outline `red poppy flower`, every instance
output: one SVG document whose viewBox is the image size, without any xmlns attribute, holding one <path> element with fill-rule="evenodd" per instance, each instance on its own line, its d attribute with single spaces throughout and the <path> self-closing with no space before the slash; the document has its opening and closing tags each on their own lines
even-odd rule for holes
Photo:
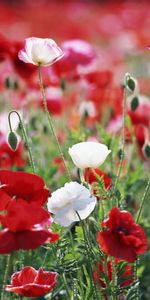
<svg viewBox="0 0 150 300">
<path fill-rule="evenodd" d="M 63 112 L 65 105 L 66 101 L 64 97 L 63 96 L 61 89 L 57 87 L 50 87 L 45 90 L 46 95 L 47 107 L 50 113 L 55 115 L 59 115 Z M 43 101 L 41 98 L 39 102 L 40 104 L 40 106 L 44 108 L 43 105 Z"/>
<path fill-rule="evenodd" d="M 0 143 L 0 167 L 2 168 L 6 168 L 8 169 L 12 167 L 13 166 L 17 166 L 15 167 L 21 168 L 25 166 L 26 164 L 26 159 L 23 158 L 22 155 L 23 154 L 25 150 L 21 142 L 18 145 L 17 149 L 14 151 L 9 147 L 8 143 L 5 142 L 7 141 L 4 141 Z"/>
<path fill-rule="evenodd" d="M 11 54 L 12 46 L 12 42 L 11 42 L 6 38 L 2 35 L 0 33 L 0 62 L 6 59 Z"/>
<path fill-rule="evenodd" d="M 99 169 L 98 168 L 94 169 L 90 168 L 86 168 L 84 172 L 84 175 L 85 181 L 91 184 L 93 183 L 97 183 L 98 181 L 98 180 L 97 176 L 101 177 L 103 179 L 104 183 L 105 189 L 109 189 L 111 188 L 112 180 L 106 173 Z"/>
<path fill-rule="evenodd" d="M 57 272 L 52 272 L 44 271 L 41 267 L 38 271 L 33 268 L 34 267 L 26 266 L 20 271 L 13 274 L 11 278 L 11 285 L 6 285 L 6 291 L 11 292 L 13 292 L 23 296 L 34 298 L 42 296 L 46 294 L 53 289 L 56 283 L 57 276 Z"/>
<path fill-rule="evenodd" d="M 133 272 L 133 268 L 128 264 L 124 264 L 121 269 L 121 270 L 118 268 L 120 260 L 116 259 L 115 260 L 115 273 L 117 277 L 120 287 L 122 287 L 126 286 L 130 284 L 134 281 Z M 106 268 L 107 269 L 105 270 L 104 266 L 104 261 L 102 262 L 98 262 L 97 271 L 94 272 L 94 280 L 96 283 L 100 283 L 100 285 L 102 288 L 106 288 L 107 285 L 105 281 L 105 278 L 104 273 L 107 277 L 108 279 L 111 283 L 112 279 L 112 265 L 111 261 L 107 261 Z M 105 271 L 108 273 L 106 275 L 105 273 Z"/>
<path fill-rule="evenodd" d="M 11 54 L 10 58 L 13 64 L 15 70 L 22 78 L 27 80 L 31 78 L 33 74 L 37 71 L 37 68 L 34 66 L 30 64 L 25 64 L 18 58 L 18 54 L 19 50 L 22 50 L 24 43 L 21 41 L 15 41 L 17 42 L 13 42 L 13 52 Z"/>
<path fill-rule="evenodd" d="M 94 84 L 99 88 L 103 88 L 107 87 L 110 83 L 112 83 L 113 76 L 112 72 L 108 70 L 104 71 L 100 71 L 96 70 L 97 71 L 92 71 L 87 73 L 87 74 L 84 75 L 84 77 L 89 83 Z"/>
<path fill-rule="evenodd" d="M 56 156 L 53 161 L 54 165 L 56 166 L 58 170 L 57 171 L 62 174 L 64 174 L 65 170 L 64 163 L 61 157 L 57 156 Z"/>
<path fill-rule="evenodd" d="M 59 239 L 59 235 L 48 230 L 40 226 L 36 226 L 29 230 L 26 230 L 17 232 L 13 232 L 6 228 L 0 231 L 0 254 L 8 254 L 14 251 L 21 250 L 28 250 L 35 249 L 44 244 L 45 243 L 49 243 L 47 242 L 53 243 Z"/>
<path fill-rule="evenodd" d="M 48 197 L 49 193 L 48 189 L 45 188 L 45 184 L 43 179 L 39 176 L 34 174 L 21 171 L 18 171 L 0 170 L 0 174 L 1 190 L 8 196 L 9 196 L 14 199 L 21 199 L 25 200 L 29 202 L 34 202 L 39 205 L 44 205 Z"/>
<path fill-rule="evenodd" d="M 95 52 L 91 45 L 87 42 L 83 40 L 73 39 L 75 40 L 68 40 L 62 43 L 61 47 L 64 53 L 64 55 L 62 59 L 57 62 L 53 65 L 55 72 L 58 76 L 64 76 L 68 78 L 69 79 L 78 79 L 77 66 L 81 65 L 85 66 L 92 62 L 93 60 L 96 56 Z"/>
<path fill-rule="evenodd" d="M 112 208 L 107 219 L 102 222 L 101 226 L 106 228 L 106 230 L 98 232 L 97 236 L 97 240 L 99 245 L 106 254 L 117 258 L 125 260 L 129 262 L 134 262 L 136 259 L 138 254 L 141 254 L 145 252 L 147 248 L 147 239 L 144 231 L 140 225 L 136 224 L 132 216 L 129 212 L 125 210 L 121 211 L 116 207 Z"/>
<path fill-rule="evenodd" d="M 17 201 L 14 200 L 16 199 L 11 199 L 13 200 L 10 200 L 5 211 L 4 210 L 4 215 L 0 213 L 0 221 L 3 226 L 9 229 L 14 232 L 18 231 L 27 230 L 33 227 L 34 225 L 39 224 L 45 221 L 46 222 L 50 217 L 50 215 L 47 210 L 46 210 L 42 207 L 41 207 L 34 202 L 33 203 L 29 203 L 21 199 L 17 199 Z"/>
<path fill-rule="evenodd" d="M 138 124 L 142 124 L 146 126 L 149 126 L 150 122 L 150 102 L 145 96 L 145 98 L 141 96 L 139 99 L 140 101 L 138 108 L 134 111 L 132 111 L 129 107 L 128 112 L 128 113 L 131 119 L 133 124 L 137 125 Z"/>
</svg>

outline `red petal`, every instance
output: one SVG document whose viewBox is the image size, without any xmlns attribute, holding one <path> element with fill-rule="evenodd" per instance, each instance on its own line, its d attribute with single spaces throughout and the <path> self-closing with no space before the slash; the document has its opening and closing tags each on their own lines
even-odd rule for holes
<svg viewBox="0 0 150 300">
<path fill-rule="evenodd" d="M 23 268 L 22 271 L 16 273 L 18 273 L 18 285 L 22 286 L 26 284 L 33 283 L 35 278 L 37 274 L 37 272 L 33 267 L 27 266 Z M 12 285 L 13 283 L 13 286 L 16 281 L 16 278 L 14 283 L 13 278 L 12 279 Z"/>
<path fill-rule="evenodd" d="M 0 254 L 7 254 L 12 252 L 13 251 L 17 250 L 17 245 L 14 233 L 13 233 L 7 229 L 5 229 L 0 231 Z"/>
<path fill-rule="evenodd" d="M 117 258 L 125 260 L 129 262 L 133 262 L 136 260 L 137 256 L 137 255 L 134 249 L 135 248 L 130 245 L 127 245 L 121 241 L 116 233 L 105 231 L 101 232 L 100 231 L 97 235 L 97 240 L 99 244 L 102 249 L 106 254 L 114 257 Z"/>
<path fill-rule="evenodd" d="M 48 219 L 49 219 L 49 213 L 43 208 L 39 206 L 38 206 L 34 203 L 29 203 L 21 199 L 16 200 L 18 201 L 12 201 L 10 205 L 9 205 L 7 209 L 7 213 L 5 216 L 1 216 L 1 221 L 3 225 L 4 226 L 8 228 L 12 231 L 20 231 L 29 229 L 33 227 L 33 225 L 38 224 Z"/>
<path fill-rule="evenodd" d="M 42 286 L 42 284 L 46 285 L 53 286 L 56 281 L 57 275 L 57 273 L 55 272 L 46 272 L 42 270 L 44 269 L 40 268 L 37 273 L 37 275 L 35 279 L 34 283 L 41 284 Z"/>
<path fill-rule="evenodd" d="M 51 238 L 51 233 L 47 230 L 41 229 L 37 228 L 39 229 L 28 230 L 23 232 L 20 232 L 16 233 L 17 237 L 17 241 L 18 249 L 28 250 L 30 249 L 34 249 L 42 245 L 47 242 L 48 239 Z"/>
<path fill-rule="evenodd" d="M 0 188 L 0 211 L 4 210 L 5 208 L 6 210 L 7 205 L 12 201 L 11 197 L 8 195 Z"/>
<path fill-rule="evenodd" d="M 43 188 L 45 184 L 43 180 L 40 176 L 30 173 L 19 171 L 20 172 L 15 171 L 1 170 L 0 173 L 0 180 L 1 184 L 5 184 L 8 186 L 4 187 L 3 186 L 3 190 L 11 196 L 15 196 L 18 198 L 22 198 L 26 200 L 32 201 L 33 194 L 40 190 L 40 194 L 42 189 L 48 191 L 48 190 Z M 49 192 L 46 192 L 45 197 L 47 197 L 47 193 Z M 46 200 L 47 199 L 44 199 L 44 203 Z M 41 202 L 40 198 L 39 201 Z"/>
</svg>

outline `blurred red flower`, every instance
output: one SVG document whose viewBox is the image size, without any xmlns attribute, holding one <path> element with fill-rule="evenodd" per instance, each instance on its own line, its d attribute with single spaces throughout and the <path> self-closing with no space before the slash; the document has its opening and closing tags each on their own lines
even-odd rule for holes
<svg viewBox="0 0 150 300">
<path fill-rule="evenodd" d="M 19 49 L 20 51 L 23 47 L 24 43 L 21 41 L 12 41 L 6 38 L 2 35 L 0 35 L 0 62 L 7 59 L 10 59 L 15 70 L 22 78 L 27 80 L 28 79 L 32 76 L 37 69 L 35 66 L 31 65 L 24 65 L 24 63 L 23 62 L 19 60 L 18 55 Z"/>
<path fill-rule="evenodd" d="M 8 143 L 4 140 L 0 140 L 0 168 L 3 168 L 8 169 L 14 166 L 18 167 L 16 168 L 21 168 L 25 166 L 26 164 L 26 160 L 27 159 L 23 158 L 23 153 L 24 155 L 25 150 L 22 143 L 20 142 L 18 145 L 17 149 L 14 151 L 9 147 Z"/>
<path fill-rule="evenodd" d="M 129 115 L 131 119 L 133 124 L 137 125 L 138 124 L 142 124 L 146 126 L 149 126 L 150 122 L 150 102 L 147 98 L 143 96 L 144 97 L 140 96 L 142 97 L 139 97 L 139 101 L 140 100 L 138 108 L 134 111 L 132 111 L 129 107 L 128 110 L 128 115 Z"/>
<path fill-rule="evenodd" d="M 111 188 L 112 180 L 105 172 L 97 168 L 95 169 L 90 168 L 86 168 L 84 172 L 84 175 L 85 181 L 91 184 L 94 183 L 98 183 L 98 178 L 96 177 L 101 177 L 103 179 L 104 183 L 104 185 L 105 189 L 109 189 Z"/>
<path fill-rule="evenodd" d="M 110 210 L 109 217 L 102 222 L 101 226 L 106 228 L 106 230 L 98 232 L 97 237 L 97 241 L 104 252 L 108 255 L 131 262 L 134 262 L 139 254 L 141 254 L 145 252 L 147 248 L 147 239 L 144 231 L 140 225 L 136 224 L 132 216 L 129 212 L 124 210 L 120 211 L 116 206 Z"/>
<path fill-rule="evenodd" d="M 14 292 L 20 295 L 27 297 L 33 297 L 31 298 L 39 297 L 46 294 L 47 293 L 52 289 L 53 289 L 56 283 L 57 276 L 57 272 L 52 272 L 44 271 L 41 267 L 38 271 L 33 268 L 34 267 L 26 266 L 20 271 L 13 274 L 11 278 L 11 285 L 6 285 L 6 291 L 10 292 Z"/>
<path fill-rule="evenodd" d="M 68 40 L 62 43 L 61 47 L 63 51 L 64 55 L 62 59 L 57 62 L 56 63 L 53 67 L 55 71 L 55 73 L 59 76 L 63 76 L 68 78 L 66 79 L 78 79 L 78 74 L 77 69 L 78 65 L 85 66 L 91 63 L 96 56 L 95 52 L 91 44 L 83 40 L 78 39 L 74 39 L 72 40 Z"/>
<path fill-rule="evenodd" d="M 12 52 L 12 43 L 6 38 L 1 34 L 0 35 L 0 62 L 1 62 L 7 58 L 9 57 L 9 56 Z"/>
<path fill-rule="evenodd" d="M 24 43 L 21 41 L 15 41 L 17 42 L 13 42 L 13 54 L 12 52 L 10 58 L 15 70 L 18 74 L 20 76 L 24 79 L 27 80 L 31 78 L 32 76 L 37 70 L 36 66 L 35 66 L 31 64 L 26 64 L 18 58 L 18 52 L 23 49 Z"/>
<path fill-rule="evenodd" d="M 84 77 L 90 84 L 94 84 L 98 88 L 104 88 L 111 84 L 113 79 L 113 74 L 112 72 L 108 70 L 103 71 L 93 70 L 95 71 L 91 71 L 84 75 Z"/>
</svg>

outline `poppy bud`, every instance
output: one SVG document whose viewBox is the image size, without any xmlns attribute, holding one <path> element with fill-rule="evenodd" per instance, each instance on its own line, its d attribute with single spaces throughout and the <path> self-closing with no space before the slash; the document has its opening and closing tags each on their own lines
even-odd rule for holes
<svg viewBox="0 0 150 300">
<path fill-rule="evenodd" d="M 139 100 L 137 96 L 133 97 L 131 100 L 131 104 L 130 102 L 131 109 L 133 112 L 138 108 L 139 104 Z"/>
<path fill-rule="evenodd" d="M 60 86 L 63 92 L 64 90 L 65 92 L 66 86 L 66 81 L 64 77 L 62 77 L 60 81 Z"/>
<path fill-rule="evenodd" d="M 10 131 L 9 135 L 8 136 L 8 143 L 11 149 L 15 151 L 17 149 L 18 143 L 18 139 L 16 133 L 14 131 Z"/>
<path fill-rule="evenodd" d="M 150 158 L 150 143 L 146 142 L 143 146 L 142 150 L 143 150 L 144 155 L 146 158 Z"/>
<path fill-rule="evenodd" d="M 127 80 L 127 85 L 128 89 L 132 92 L 134 92 L 136 87 L 137 83 L 133 77 L 129 77 Z"/>
<path fill-rule="evenodd" d="M 130 93 L 132 93 L 137 94 L 139 91 L 138 87 L 138 83 L 136 79 L 133 77 L 129 75 L 131 74 L 127 74 L 126 76 L 125 85 L 128 89 Z"/>
<path fill-rule="evenodd" d="M 10 89 L 11 88 L 11 84 L 10 79 L 8 76 L 5 80 L 5 85 L 6 89 Z"/>
</svg>

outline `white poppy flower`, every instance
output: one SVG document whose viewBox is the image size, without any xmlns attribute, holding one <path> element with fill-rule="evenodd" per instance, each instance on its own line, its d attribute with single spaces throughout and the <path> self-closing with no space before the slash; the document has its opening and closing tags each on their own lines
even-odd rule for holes
<svg viewBox="0 0 150 300">
<path fill-rule="evenodd" d="M 65 186 L 61 188 L 52 193 L 48 200 L 48 211 L 54 214 L 54 221 L 55 223 L 65 227 L 70 225 L 74 222 L 79 221 L 79 220 L 78 213 L 80 217 L 82 219 L 83 219 L 87 218 L 91 213 L 94 209 L 97 201 L 95 196 L 94 198 L 94 196 L 90 194 L 90 192 L 87 188 L 80 184 L 76 182 L 70 182 L 63 185 Z"/>
<path fill-rule="evenodd" d="M 69 148 L 69 153 L 74 163 L 77 167 L 81 169 L 88 168 L 88 167 L 95 168 L 103 164 L 108 155 L 111 151 L 112 150 L 108 150 L 107 146 L 103 144 L 96 142 L 90 141 L 86 141 L 88 142 L 84 142 L 78 143 Z"/>
<path fill-rule="evenodd" d="M 32 38 L 27 38 L 25 41 L 25 48 L 24 50 L 20 50 L 18 54 L 19 59 L 25 62 L 26 63 L 30 63 L 36 65 L 40 65 L 45 67 L 50 65 L 54 63 L 54 62 L 58 60 L 63 56 L 63 52 L 62 51 L 57 45 L 54 40 L 48 38 L 44 39 L 42 38 L 30 37 Z"/>
</svg>

